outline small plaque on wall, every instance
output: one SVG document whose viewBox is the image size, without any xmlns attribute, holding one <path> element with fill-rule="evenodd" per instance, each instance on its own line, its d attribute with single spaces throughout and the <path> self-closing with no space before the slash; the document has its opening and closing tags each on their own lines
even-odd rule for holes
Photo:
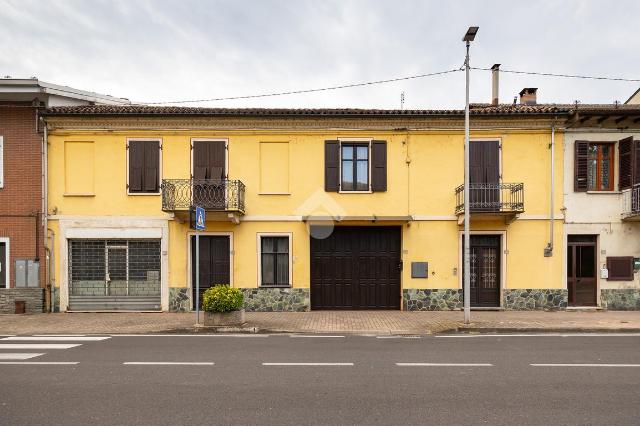
<svg viewBox="0 0 640 426">
<path fill-rule="evenodd" d="M 428 278 L 428 262 L 411 262 L 411 277 L 414 278 Z"/>
</svg>

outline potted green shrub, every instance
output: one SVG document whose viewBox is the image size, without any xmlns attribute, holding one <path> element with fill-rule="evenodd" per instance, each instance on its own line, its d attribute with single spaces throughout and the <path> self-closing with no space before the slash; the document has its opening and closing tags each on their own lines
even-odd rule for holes
<svg viewBox="0 0 640 426">
<path fill-rule="evenodd" d="M 227 285 L 215 285 L 205 291 L 203 296 L 202 307 L 204 311 L 204 326 L 235 326 L 245 324 L 245 312 L 243 308 L 244 297 L 242 292 L 236 288 L 232 288 Z"/>
</svg>

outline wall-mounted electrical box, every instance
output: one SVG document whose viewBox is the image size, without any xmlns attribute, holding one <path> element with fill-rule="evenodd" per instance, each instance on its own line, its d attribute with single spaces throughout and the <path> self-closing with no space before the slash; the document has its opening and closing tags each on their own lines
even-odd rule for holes
<svg viewBox="0 0 640 426">
<path fill-rule="evenodd" d="M 411 262 L 411 277 L 414 278 L 428 278 L 428 262 Z"/>
<path fill-rule="evenodd" d="M 15 283 L 16 287 L 31 287 L 35 288 L 39 287 L 39 263 L 38 261 L 22 259 L 15 259 Z"/>
</svg>

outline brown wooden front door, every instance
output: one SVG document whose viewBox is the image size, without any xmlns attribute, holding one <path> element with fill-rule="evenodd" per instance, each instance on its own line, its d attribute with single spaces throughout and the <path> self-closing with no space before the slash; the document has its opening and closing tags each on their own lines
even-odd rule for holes
<svg viewBox="0 0 640 426">
<path fill-rule="evenodd" d="M 596 277 L 597 265 L 596 256 L 597 236 L 593 235 L 568 235 L 567 264 L 567 273 L 568 301 L 570 306 L 597 306 L 597 281 Z"/>
<path fill-rule="evenodd" d="M 471 268 L 470 290 L 471 300 L 470 302 L 472 307 L 500 307 L 500 294 L 501 268 L 500 257 L 501 246 L 500 242 L 501 238 L 499 235 L 471 235 L 471 242 L 470 258 Z M 463 242 L 463 254 L 464 252 L 464 240 Z"/>
<path fill-rule="evenodd" d="M 472 211 L 482 212 L 486 211 L 490 212 L 499 210 L 500 205 L 499 192 L 497 185 L 499 182 L 499 141 L 474 141 L 470 143 L 470 160 L 469 165 L 470 177 L 470 199 Z"/>
<path fill-rule="evenodd" d="M 226 198 L 224 181 L 227 175 L 226 166 L 226 145 L 225 141 L 193 141 L 192 158 L 193 170 L 192 174 L 193 184 L 193 204 L 203 207 L 210 210 L 224 210 Z"/>
<path fill-rule="evenodd" d="M 200 268 L 199 272 L 200 280 L 199 284 L 200 290 L 200 301 L 202 304 L 202 294 L 210 287 L 223 284 L 230 285 L 230 237 L 226 236 L 200 236 L 200 249 L 199 258 Z M 191 236 L 191 243 L 192 289 L 192 304 L 195 309 L 196 289 L 195 239 L 195 236 Z"/>
<path fill-rule="evenodd" d="M 336 227 L 327 238 L 311 238 L 311 308 L 315 310 L 327 309 L 342 310 L 354 310 L 377 309 L 395 310 L 400 308 L 401 241 L 400 228 L 396 227 Z M 328 235 L 322 231 L 312 233 L 312 235 Z"/>
</svg>

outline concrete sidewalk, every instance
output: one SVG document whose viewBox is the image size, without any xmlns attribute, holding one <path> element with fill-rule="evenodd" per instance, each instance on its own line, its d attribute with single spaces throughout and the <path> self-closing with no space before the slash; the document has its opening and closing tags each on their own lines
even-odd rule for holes
<svg viewBox="0 0 640 426">
<path fill-rule="evenodd" d="M 463 313 L 459 311 L 408 312 L 392 311 L 315 311 L 302 313 L 282 312 L 270 312 L 266 313 L 246 312 L 247 325 L 244 331 L 251 332 L 331 333 L 372 334 L 430 334 L 448 332 L 640 332 L 640 312 L 620 311 L 584 311 L 550 312 L 536 311 L 472 312 L 472 325 L 463 326 Z M 213 332 L 213 330 L 194 328 L 195 315 L 191 313 L 60 313 L 54 314 L 20 315 L 0 315 L 0 334 L 129 334 L 195 332 Z"/>
</svg>

